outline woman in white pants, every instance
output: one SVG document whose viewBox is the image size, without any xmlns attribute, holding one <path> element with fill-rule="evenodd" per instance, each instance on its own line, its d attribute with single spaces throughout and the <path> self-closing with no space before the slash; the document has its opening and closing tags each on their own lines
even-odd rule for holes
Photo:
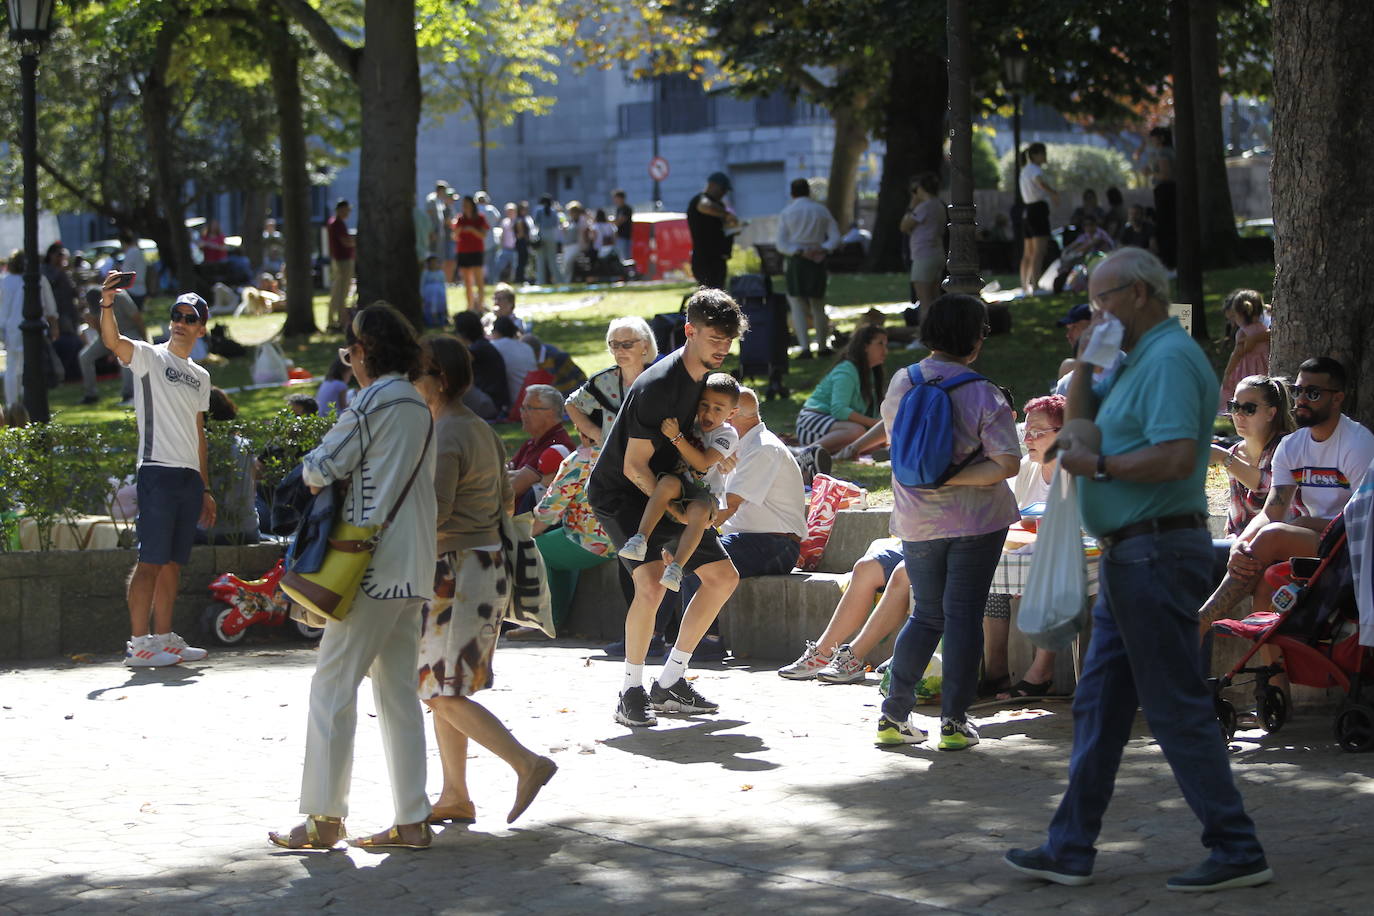
<svg viewBox="0 0 1374 916">
<path fill-rule="evenodd" d="M 422 604 L 432 596 L 436 555 L 433 445 L 429 445 L 430 410 L 411 382 L 419 373 L 420 349 L 412 327 L 395 309 L 381 303 L 359 311 L 347 329 L 347 349 L 339 354 L 352 369 L 362 388 L 318 447 L 303 458 L 303 480 L 314 489 L 347 480 L 350 488 L 342 500 L 345 521 L 357 525 L 378 525 L 400 504 L 390 526 L 384 531 L 346 620 L 326 625 L 312 684 L 300 810 L 307 820 L 284 833 L 268 834 L 274 844 L 291 849 L 329 849 L 344 838 L 356 722 L 357 689 L 365 673 L 370 675 L 393 792 L 396 825 L 379 833 L 349 841 L 355 846 L 425 848 L 431 844 L 426 779 L 423 717 L 415 687 Z"/>
</svg>

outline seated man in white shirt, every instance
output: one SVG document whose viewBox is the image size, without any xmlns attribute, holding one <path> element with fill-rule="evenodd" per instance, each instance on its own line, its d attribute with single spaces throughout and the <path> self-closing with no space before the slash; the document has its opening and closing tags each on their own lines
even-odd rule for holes
<svg viewBox="0 0 1374 916">
<path fill-rule="evenodd" d="M 737 412 L 731 422 L 739 434 L 735 468 L 725 476 L 725 507 L 717 511 L 715 521 L 721 531 L 720 543 L 742 579 L 758 576 L 787 574 L 796 566 L 805 529 L 806 504 L 800 469 L 787 446 L 762 424 L 756 392 L 741 386 Z M 682 580 L 682 607 L 687 607 L 700 582 L 694 574 Z"/>
<path fill-rule="evenodd" d="M 1269 565 L 1296 556 L 1315 556 L 1320 534 L 1362 484 L 1374 458 L 1374 433 L 1341 412 L 1346 390 L 1346 372 L 1341 363 L 1329 357 L 1315 357 L 1301 364 L 1292 392 L 1298 429 L 1283 439 L 1274 453 L 1271 487 L 1264 506 L 1234 541 L 1225 578 L 1201 609 L 1200 621 L 1204 630 L 1212 619 L 1227 614 L 1246 594 L 1253 594 L 1256 609 L 1267 609 L 1272 593 L 1262 574 Z M 1291 509 L 1295 509 L 1298 516 L 1287 521 Z"/>
</svg>

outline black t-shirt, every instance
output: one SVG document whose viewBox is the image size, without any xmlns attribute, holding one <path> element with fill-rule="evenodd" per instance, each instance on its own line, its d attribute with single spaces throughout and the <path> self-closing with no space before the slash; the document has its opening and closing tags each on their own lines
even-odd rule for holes
<svg viewBox="0 0 1374 916">
<path fill-rule="evenodd" d="M 616 233 L 619 238 L 630 239 L 632 236 L 632 231 L 633 227 L 632 223 L 633 209 L 627 204 L 617 206 L 615 213 L 615 219 L 618 223 Z M 623 219 L 623 223 L 619 222 Z"/>
<path fill-rule="evenodd" d="M 1137 228 L 1128 224 L 1122 231 L 1120 242 L 1121 246 L 1148 248 L 1154 233 L 1153 227 L 1147 222 Z"/>
<path fill-rule="evenodd" d="M 705 386 L 705 376 L 700 380 L 693 379 L 682 364 L 684 349 L 679 349 L 646 369 L 629 389 L 613 424 L 606 436 L 598 459 L 589 479 L 588 498 L 593 506 L 612 510 L 628 495 L 644 500 L 643 492 L 624 475 L 624 460 L 630 438 L 653 441 L 655 451 L 649 467 L 655 474 L 672 472 L 679 458 L 677 450 L 661 432 L 660 424 L 669 417 L 675 417 L 683 431 L 690 433 Z"/>
<path fill-rule="evenodd" d="M 700 212 L 697 205 L 703 200 L 708 200 L 714 204 L 720 205 L 720 201 L 710 197 L 703 191 L 694 196 L 689 203 L 687 210 L 686 217 L 693 246 L 693 255 L 700 257 L 728 257 L 730 246 L 724 230 L 724 219 Z"/>
<path fill-rule="evenodd" d="M 472 363 L 474 386 L 489 397 L 498 410 L 504 413 L 510 406 L 509 384 L 504 360 L 499 351 L 488 340 L 482 339 L 472 343 L 469 347 Z"/>
</svg>

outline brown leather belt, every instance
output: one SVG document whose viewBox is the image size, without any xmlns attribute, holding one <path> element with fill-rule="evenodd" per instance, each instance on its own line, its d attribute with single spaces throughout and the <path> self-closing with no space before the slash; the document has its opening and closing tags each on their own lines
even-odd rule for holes
<svg viewBox="0 0 1374 916">
<path fill-rule="evenodd" d="M 1177 530 L 1207 528 L 1207 517 L 1199 512 L 1179 515 L 1160 517 L 1131 524 L 1102 536 L 1097 539 L 1102 549 L 1108 549 L 1129 538 L 1150 534 L 1157 534 Z"/>
</svg>

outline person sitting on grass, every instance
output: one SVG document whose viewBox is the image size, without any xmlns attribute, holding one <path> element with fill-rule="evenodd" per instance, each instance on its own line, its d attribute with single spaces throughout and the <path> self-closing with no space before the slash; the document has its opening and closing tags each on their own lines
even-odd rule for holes
<svg viewBox="0 0 1374 916">
<path fill-rule="evenodd" d="M 649 537 L 666 512 L 687 526 L 679 540 L 675 555 L 665 568 L 659 584 L 673 591 L 679 590 L 684 573 L 684 567 L 696 549 L 707 526 L 713 519 L 724 484 L 718 464 L 735 451 L 739 441 L 738 433 L 729 422 L 738 408 L 740 393 L 738 382 L 726 373 L 713 373 L 707 378 L 698 409 L 697 420 L 690 438 L 681 431 L 676 418 L 670 416 L 661 423 L 661 431 L 677 448 L 681 460 L 673 472 L 660 475 L 641 519 L 639 530 L 619 551 L 622 556 L 641 561 L 646 559 Z"/>
<path fill-rule="evenodd" d="M 795 434 L 800 446 L 818 446 L 832 456 L 881 421 L 878 408 L 885 389 L 883 365 L 887 355 L 887 332 L 880 326 L 866 325 L 857 329 L 847 345 L 843 355 L 803 404 L 796 421 Z"/>
</svg>

